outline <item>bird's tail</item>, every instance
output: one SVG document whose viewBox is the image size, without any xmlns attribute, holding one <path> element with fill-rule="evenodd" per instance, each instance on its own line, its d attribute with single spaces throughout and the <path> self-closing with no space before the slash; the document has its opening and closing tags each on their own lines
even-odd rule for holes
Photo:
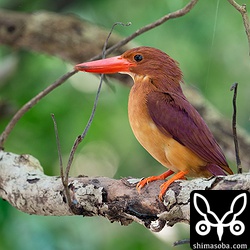
<svg viewBox="0 0 250 250">
<path fill-rule="evenodd" d="M 223 171 L 225 171 L 229 174 L 233 174 L 233 173 L 229 167 L 228 166 L 224 166 L 222 167 L 217 165 L 213 163 L 208 163 L 206 167 L 209 172 L 213 175 L 215 176 L 220 175 L 225 175 L 223 176 L 228 175 Z"/>
</svg>

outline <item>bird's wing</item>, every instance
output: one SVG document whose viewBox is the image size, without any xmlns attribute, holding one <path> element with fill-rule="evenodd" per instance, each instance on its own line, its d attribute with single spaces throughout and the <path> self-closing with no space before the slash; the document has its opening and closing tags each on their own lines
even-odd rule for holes
<svg viewBox="0 0 250 250">
<path fill-rule="evenodd" d="M 222 167 L 227 173 L 229 168 L 224 155 L 221 149 L 204 121 L 194 107 L 188 102 L 184 96 L 172 93 L 152 92 L 147 95 L 147 104 L 150 116 L 161 131 L 166 134 L 171 134 L 174 139 L 191 150 L 201 158 L 209 163 L 212 163 Z"/>
</svg>

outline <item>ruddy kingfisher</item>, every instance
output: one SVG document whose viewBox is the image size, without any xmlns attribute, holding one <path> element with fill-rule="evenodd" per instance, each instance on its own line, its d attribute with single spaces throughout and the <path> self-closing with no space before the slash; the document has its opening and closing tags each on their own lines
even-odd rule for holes
<svg viewBox="0 0 250 250">
<path fill-rule="evenodd" d="M 128 114 L 130 125 L 135 136 L 142 146 L 158 161 L 169 170 L 163 173 L 163 174 L 142 179 L 137 185 L 138 192 L 148 183 L 157 180 L 162 180 L 175 173 L 172 177 L 161 185 L 159 197 L 162 201 L 163 196 L 171 183 L 178 179 L 182 179 L 186 176 L 197 177 L 210 177 L 216 175 L 220 175 L 233 174 L 220 147 L 204 121 L 200 115 L 192 105 L 187 100 L 182 91 L 180 84 L 182 81 L 182 73 L 177 62 L 168 55 L 157 49 L 150 47 L 139 47 L 127 51 L 120 56 L 94 61 L 79 64 L 75 66 L 76 70 L 94 73 L 102 73 L 106 74 L 119 73 L 124 73 L 129 75 L 133 78 L 134 84 L 131 89 L 129 96 L 128 107 Z"/>
</svg>

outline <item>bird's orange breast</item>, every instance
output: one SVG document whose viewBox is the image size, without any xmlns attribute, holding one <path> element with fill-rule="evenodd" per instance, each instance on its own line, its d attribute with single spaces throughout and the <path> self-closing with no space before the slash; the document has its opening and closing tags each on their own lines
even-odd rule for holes
<svg viewBox="0 0 250 250">
<path fill-rule="evenodd" d="M 153 91 L 158 91 L 149 83 L 150 79 L 147 76 L 141 77 L 136 76 L 135 83 L 132 88 L 130 92 L 128 106 L 128 112 L 130 124 L 134 134 L 137 139 L 144 148 L 158 161 L 164 166 L 170 169 L 175 172 L 189 170 L 190 176 L 207 176 L 201 170 L 205 167 L 206 163 L 190 150 L 172 138 L 171 134 L 167 135 L 162 133 L 151 118 L 148 112 L 147 105 L 147 94 Z"/>
</svg>

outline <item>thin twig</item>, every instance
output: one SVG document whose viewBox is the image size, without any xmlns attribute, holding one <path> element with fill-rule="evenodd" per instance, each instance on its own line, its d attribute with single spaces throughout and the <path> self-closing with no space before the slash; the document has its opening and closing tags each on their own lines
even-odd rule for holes
<svg viewBox="0 0 250 250">
<path fill-rule="evenodd" d="M 67 203 L 71 209 L 72 206 L 72 203 L 70 197 L 70 193 L 68 188 L 68 176 L 67 179 L 65 178 L 63 165 L 61 149 L 60 142 L 59 138 L 57 125 L 54 114 L 51 114 L 52 119 L 54 124 L 54 128 L 56 137 L 56 140 L 58 152 L 59 163 L 60 169 L 60 175 L 61 179 L 65 192 L 66 199 Z M 65 181 L 66 179 L 67 181 Z"/>
<path fill-rule="evenodd" d="M 100 82 L 98 88 L 94 103 L 92 111 L 90 117 L 86 126 L 82 134 L 77 137 L 72 147 L 68 161 L 65 173 L 65 180 L 63 181 L 67 182 L 68 180 L 70 168 L 72 164 L 75 152 L 78 146 L 85 137 L 92 123 L 95 113 L 99 97 L 103 81 L 104 77 L 104 74 L 101 74 Z M 108 41 L 116 25 L 128 26 L 131 23 L 126 24 L 119 22 L 115 22 L 117 23 L 114 23 L 105 41 L 102 52 L 102 58 L 104 59 L 106 55 L 106 51 L 108 43 Z"/>
<path fill-rule="evenodd" d="M 249 56 L 250 54 L 250 24 L 248 15 L 247 11 L 246 4 L 240 5 L 236 2 L 233 0 L 228 0 L 229 3 L 238 11 L 239 11 L 242 16 L 243 22 L 245 29 L 246 34 L 247 36 L 249 48 Z"/>
<path fill-rule="evenodd" d="M 54 114 L 51 114 L 52 119 L 54 124 L 54 128 L 56 137 L 56 140 L 58 152 L 59 163 L 60 169 L 60 175 L 61 179 L 65 192 L 66 199 L 67 203 L 71 209 L 72 206 L 72 203 L 70 197 L 70 193 L 68 187 L 68 176 L 67 179 L 65 178 L 64 173 L 63 163 L 62 158 L 60 142 L 59 138 L 57 125 Z M 67 180 L 66 183 L 65 180 Z"/>
<path fill-rule="evenodd" d="M 93 121 L 93 120 L 96 110 L 100 94 L 102 85 L 103 84 L 104 74 L 101 74 L 100 82 L 98 88 L 95 99 L 92 111 L 90 117 L 84 130 L 82 134 L 78 136 L 75 140 L 71 150 L 67 165 L 65 172 L 65 177 L 63 180 L 63 184 L 65 188 L 66 195 L 68 203 L 70 208 L 72 208 L 71 203 L 68 187 L 68 182 L 70 169 L 73 162 L 74 156 L 79 144 L 82 142 L 86 135 Z M 130 23 L 125 24 L 120 22 L 115 22 L 117 23 L 114 23 L 105 41 L 102 52 L 102 58 L 104 59 L 106 55 L 106 51 L 109 39 L 116 25 L 128 26 L 128 25 L 132 24 Z"/>
<path fill-rule="evenodd" d="M 85 137 L 92 123 L 95 113 L 99 97 L 103 81 L 103 77 L 104 75 L 102 73 L 96 96 L 91 114 L 91 115 L 85 128 L 82 134 L 77 137 L 72 147 L 70 154 L 65 172 L 64 184 L 67 186 L 68 186 L 68 181 L 70 169 L 74 158 L 74 155 L 79 145 Z"/>
<path fill-rule="evenodd" d="M 51 115 L 53 121 L 55 134 L 56 136 L 56 140 L 58 152 L 59 163 L 60 167 L 60 175 L 62 180 L 62 184 L 64 181 L 64 174 L 63 165 L 62 156 L 60 142 L 58 131 L 57 125 L 56 121 L 55 116 L 56 115 L 52 114 Z"/>
<path fill-rule="evenodd" d="M 63 83 L 69 78 L 73 75 L 79 71 L 75 70 L 73 70 L 67 73 L 58 79 L 53 83 L 38 94 L 20 108 L 12 118 L 0 136 L 0 149 L 3 149 L 4 144 L 7 138 L 12 130 L 16 124 L 25 113 L 29 110 L 35 105 L 44 97 L 57 87 L 61 85 Z"/>
<path fill-rule="evenodd" d="M 241 162 L 239 154 L 239 148 L 237 135 L 236 122 L 237 112 L 236 105 L 237 91 L 238 83 L 234 83 L 229 90 L 234 91 L 233 102 L 233 112 L 232 125 L 233 135 L 235 147 L 236 162 L 237 166 L 238 173 L 240 174 L 242 173 L 242 169 Z"/>
<path fill-rule="evenodd" d="M 133 23 L 130 22 L 126 23 L 127 24 L 120 22 L 115 22 L 111 28 L 111 29 L 108 35 L 106 40 L 105 41 L 102 52 L 102 59 L 104 59 L 106 57 L 107 53 L 107 48 L 109 39 L 115 27 L 115 26 L 119 25 L 124 26 L 129 26 Z"/>
<path fill-rule="evenodd" d="M 147 25 L 139 29 L 129 36 L 125 38 L 119 42 L 115 44 L 111 47 L 106 50 L 106 55 L 107 55 L 126 44 L 138 36 L 158 26 L 171 19 L 177 18 L 183 16 L 189 12 L 195 5 L 198 1 L 199 0 L 192 0 L 184 7 L 174 12 L 168 14 L 159 19 L 154 22 Z M 102 54 L 98 54 L 100 55 L 95 56 L 90 59 L 90 61 L 94 60 L 99 59 L 102 57 Z"/>
</svg>

